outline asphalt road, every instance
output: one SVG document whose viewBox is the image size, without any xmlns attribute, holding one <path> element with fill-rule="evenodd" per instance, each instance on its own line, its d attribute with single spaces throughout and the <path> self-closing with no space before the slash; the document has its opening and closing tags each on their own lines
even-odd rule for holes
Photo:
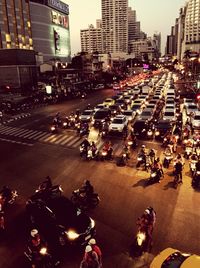
<svg viewBox="0 0 200 268">
<path fill-rule="evenodd" d="M 51 175 L 55 184 L 61 184 L 65 195 L 70 197 L 73 190 L 80 187 L 84 179 L 90 179 L 101 199 L 99 207 L 89 213 L 96 223 L 97 235 L 96 239 L 103 252 L 103 268 L 119 268 L 148 267 L 152 257 L 169 246 L 183 251 L 199 254 L 200 250 L 200 231 L 199 227 L 200 221 L 200 211 L 199 207 L 200 193 L 191 187 L 191 181 L 187 160 L 185 165 L 183 183 L 176 190 L 172 186 L 172 167 L 165 170 L 165 176 L 161 183 L 152 185 L 146 187 L 146 180 L 149 174 L 141 169 L 136 169 L 137 150 L 133 151 L 127 167 L 118 167 L 115 160 L 107 162 L 85 161 L 79 158 L 79 145 L 81 141 L 74 131 L 65 130 L 54 136 L 48 130 L 54 114 L 59 111 L 63 116 L 78 108 L 85 108 L 88 102 L 92 105 L 100 102 L 108 96 L 113 94 L 112 89 L 98 92 L 84 100 L 73 100 L 60 104 L 44 107 L 27 112 L 27 116 L 18 115 L 8 119 L 7 123 L 0 126 L 0 146 L 1 150 L 0 159 L 1 175 L 0 186 L 6 184 L 18 191 L 19 196 L 15 204 L 9 207 L 5 216 L 6 222 L 6 234 L 0 234 L 0 267 L 7 268 L 22 267 L 30 267 L 23 255 L 26 244 L 25 238 L 26 234 L 25 203 L 27 199 L 46 175 Z M 127 252 L 137 230 L 136 220 L 150 204 L 157 211 L 157 220 L 153 238 L 153 248 L 151 254 L 146 254 L 143 258 L 136 260 L 129 258 Z M 83 251 L 72 249 L 62 253 L 62 262 L 61 267 L 72 268 L 79 267 Z M 115 157 L 121 154 L 123 141 L 121 138 L 112 138 Z M 163 158 L 160 144 L 153 141 L 146 141 L 146 146 L 156 149 L 157 155 Z M 102 142 L 93 130 L 92 139 L 96 139 L 100 147 Z"/>
</svg>

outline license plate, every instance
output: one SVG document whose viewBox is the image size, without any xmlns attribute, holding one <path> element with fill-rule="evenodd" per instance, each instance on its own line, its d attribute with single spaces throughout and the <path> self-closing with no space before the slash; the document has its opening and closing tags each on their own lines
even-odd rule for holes
<svg viewBox="0 0 200 268">
<path fill-rule="evenodd" d="M 90 237 L 91 239 L 91 235 L 89 235 L 85 237 L 85 241 L 89 239 Z"/>
</svg>

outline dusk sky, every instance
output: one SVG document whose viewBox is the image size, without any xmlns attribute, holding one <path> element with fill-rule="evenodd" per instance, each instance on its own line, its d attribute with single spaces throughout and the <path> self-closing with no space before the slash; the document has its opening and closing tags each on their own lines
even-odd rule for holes
<svg viewBox="0 0 200 268">
<path fill-rule="evenodd" d="M 179 14 L 179 10 L 186 2 L 186 0 L 129 0 L 129 6 L 136 10 L 137 20 L 141 22 L 141 30 L 145 32 L 148 36 L 152 36 L 154 32 L 161 32 L 162 44 L 162 52 L 163 54 L 166 42 L 166 35 L 170 34 L 171 26 L 174 26 L 175 20 Z M 71 48 L 72 52 L 72 56 L 80 50 L 80 29 L 84 29 L 88 28 L 88 25 L 91 24 L 96 25 L 96 19 L 101 18 L 101 0 L 64 0 L 69 5 L 70 15 L 69 19 L 70 21 Z"/>
</svg>

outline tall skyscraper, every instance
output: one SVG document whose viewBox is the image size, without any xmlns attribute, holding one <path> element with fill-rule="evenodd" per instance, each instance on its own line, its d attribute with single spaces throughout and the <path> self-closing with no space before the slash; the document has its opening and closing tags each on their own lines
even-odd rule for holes
<svg viewBox="0 0 200 268">
<path fill-rule="evenodd" d="M 200 0 L 189 0 L 187 7 L 185 21 L 185 50 L 189 49 L 189 50 L 197 52 L 200 52 Z"/>
<path fill-rule="evenodd" d="M 132 8 L 130 7 L 128 7 L 128 41 L 130 41 L 135 40 L 133 41 L 140 39 L 140 22 L 138 21 L 136 21 L 136 10 L 132 10 Z"/>
<path fill-rule="evenodd" d="M 128 52 L 128 0 L 102 0 L 101 4 L 102 10 L 102 20 L 103 42 L 103 52 L 108 53 L 108 52 L 112 53 L 121 52 Z"/>
<path fill-rule="evenodd" d="M 29 1 L 21 0 L 16 1 L 12 0 L 8 1 L 4 0 L 0 0 L 0 5 L 0 48 L 7 49 L 33 49 L 32 34 L 31 25 L 30 12 L 30 8 Z"/>
</svg>

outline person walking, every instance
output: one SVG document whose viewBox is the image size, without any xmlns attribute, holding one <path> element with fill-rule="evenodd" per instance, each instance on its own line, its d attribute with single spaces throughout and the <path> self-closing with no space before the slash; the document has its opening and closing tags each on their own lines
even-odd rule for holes
<svg viewBox="0 0 200 268">
<path fill-rule="evenodd" d="M 103 267 L 102 266 L 102 254 L 101 250 L 97 244 L 96 245 L 96 241 L 93 237 L 92 239 L 90 239 L 88 243 L 92 248 L 92 250 L 96 252 L 98 256 L 99 266 L 99 268 Z"/>
<path fill-rule="evenodd" d="M 84 256 L 82 262 L 81 260 L 80 268 L 100 268 L 99 264 L 98 257 L 97 253 L 94 251 L 90 245 L 87 245 L 85 249 L 85 251 Z"/>
</svg>

